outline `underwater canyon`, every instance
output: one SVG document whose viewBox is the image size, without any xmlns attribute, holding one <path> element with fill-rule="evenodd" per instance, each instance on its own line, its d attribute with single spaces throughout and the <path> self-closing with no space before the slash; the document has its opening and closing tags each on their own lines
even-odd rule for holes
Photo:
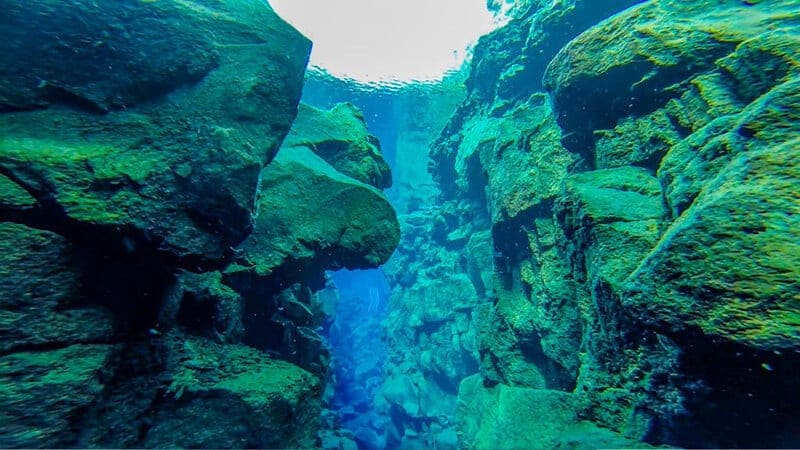
<svg viewBox="0 0 800 450">
<path fill-rule="evenodd" d="M 1 448 L 249 448 L 402 449 L 783 448 L 800 447 L 800 99 L 800 0 L 489 0 L 486 6 L 505 21 L 478 41 L 466 66 L 434 84 L 366 88 L 307 68 L 313 43 L 260 0 L 0 0 L 0 428 Z"/>
</svg>

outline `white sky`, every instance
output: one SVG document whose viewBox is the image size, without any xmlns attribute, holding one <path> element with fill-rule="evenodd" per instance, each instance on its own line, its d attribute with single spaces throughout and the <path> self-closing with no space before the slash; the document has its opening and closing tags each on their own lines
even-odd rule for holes
<svg viewBox="0 0 800 450">
<path fill-rule="evenodd" d="M 314 42 L 310 65 L 324 68 L 334 76 L 366 82 L 425 81 L 440 79 L 448 70 L 458 68 L 465 57 L 466 47 L 494 28 L 492 15 L 486 10 L 486 0 L 268 0 L 277 13 Z"/>
</svg>

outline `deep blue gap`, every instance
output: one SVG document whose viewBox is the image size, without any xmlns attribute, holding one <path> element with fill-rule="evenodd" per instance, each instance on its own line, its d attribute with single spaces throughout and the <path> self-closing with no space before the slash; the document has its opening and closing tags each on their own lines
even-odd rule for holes
<svg viewBox="0 0 800 450">
<path fill-rule="evenodd" d="M 382 269 L 352 271 L 344 270 L 330 273 L 338 291 L 339 300 L 334 314 L 324 328 L 331 353 L 330 382 L 333 388 L 333 395 L 329 406 L 337 415 L 339 428 L 350 431 L 361 449 L 385 448 L 385 429 L 388 418 L 375 408 L 375 399 L 384 380 L 384 365 L 387 355 L 387 347 L 383 338 L 382 323 L 388 312 L 390 289 Z M 389 91 L 368 90 L 331 77 L 311 75 L 307 77 L 304 87 L 302 101 L 317 108 L 328 109 L 341 102 L 350 102 L 362 111 L 369 131 L 379 139 L 383 156 L 394 172 L 396 159 L 396 142 L 398 134 L 398 122 L 394 105 L 395 94 Z"/>
</svg>

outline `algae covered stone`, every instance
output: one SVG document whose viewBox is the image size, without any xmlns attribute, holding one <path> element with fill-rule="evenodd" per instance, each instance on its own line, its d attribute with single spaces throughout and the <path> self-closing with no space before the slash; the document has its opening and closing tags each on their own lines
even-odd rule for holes
<svg viewBox="0 0 800 450">
<path fill-rule="evenodd" d="M 568 44 L 551 61 L 545 74 L 544 85 L 551 92 L 559 123 L 565 131 L 565 143 L 572 151 L 589 153 L 594 147 L 593 130 L 613 128 L 619 120 L 631 115 L 642 116 L 664 106 L 669 100 L 680 96 L 681 90 L 674 88 L 680 83 L 714 69 L 718 60 L 730 54 L 740 45 L 758 36 L 773 33 L 780 35 L 781 31 L 774 32 L 769 29 L 790 29 L 797 19 L 798 3 L 794 1 L 769 1 L 754 3 L 729 1 L 711 6 L 700 0 L 683 1 L 660 0 L 642 3 L 596 25 Z M 737 19 L 727 21 L 721 17 Z"/>
<path fill-rule="evenodd" d="M 47 231 L 37 230 L 23 225 L 0 222 L 0 334 L 3 338 L 0 344 L 0 351 L 5 353 L 44 346 L 57 346 L 83 342 L 95 342 L 109 340 L 114 331 L 115 321 L 109 310 L 93 301 L 82 285 L 82 280 L 89 267 L 89 255 L 58 235 Z"/>
<path fill-rule="evenodd" d="M 255 230 L 239 247 L 244 262 L 249 261 L 252 269 L 240 264 L 228 270 L 231 277 L 252 271 L 260 277 L 280 277 L 287 287 L 290 281 L 306 274 L 318 274 L 327 269 L 348 268 L 352 269 L 378 266 L 390 257 L 399 240 L 399 226 L 394 210 L 380 191 L 342 174 L 308 149 L 296 148 L 280 152 L 263 174 Z"/>
<path fill-rule="evenodd" d="M 654 250 L 631 277 L 625 304 L 635 309 L 642 320 L 671 334 L 697 327 L 708 338 L 735 342 L 761 350 L 796 350 L 800 341 L 800 291 L 797 282 L 800 276 L 800 204 L 796 189 L 800 182 L 800 139 L 782 145 L 742 154 L 729 163 L 698 197 L 693 206 L 675 221 Z"/>
<path fill-rule="evenodd" d="M 310 43 L 278 17 L 265 2 L 250 0 L 233 2 L 179 1 L 144 2 L 129 0 L 119 2 L 63 4 L 41 1 L 15 2 L 0 21 L 0 35 L 10 48 L 1 56 L 9 70 L 0 75 L 0 172 L 39 203 L 36 211 L 17 210 L 18 220 L 36 224 L 109 251 L 158 253 L 179 265 L 215 264 L 249 233 L 260 171 L 277 150 L 295 115 Z"/>
<path fill-rule="evenodd" d="M 580 420 L 575 402 L 574 395 L 566 392 L 501 385 L 490 387 L 484 385 L 478 375 L 464 378 L 459 387 L 458 398 L 458 425 L 460 434 L 466 438 L 462 443 L 466 448 L 475 449 L 544 449 L 561 448 L 582 449 L 601 448 L 605 446 L 628 448 L 649 448 L 649 445 L 627 439 L 620 435 Z"/>
<path fill-rule="evenodd" d="M 323 110 L 301 103 L 299 107 L 298 114 L 282 146 L 285 151 L 290 151 L 294 147 L 303 147 L 311 150 L 340 172 L 357 180 L 380 189 L 389 188 L 392 183 L 390 168 L 382 156 L 379 140 L 368 132 L 362 113 L 350 103 L 339 103 L 329 110 Z"/>
<path fill-rule="evenodd" d="M 103 391 L 107 365 L 112 357 L 114 347 L 109 345 L 95 345 L 78 344 L 55 349 L 20 351 L 0 356 L 0 434 L 0 440 L 3 446 L 24 448 L 43 447 L 64 447 L 73 445 L 80 431 L 74 428 L 74 424 L 78 421 L 86 409 L 100 397 Z"/>
<path fill-rule="evenodd" d="M 315 423 L 318 419 L 320 382 L 317 377 L 290 363 L 270 359 L 264 353 L 243 345 L 221 345 L 202 338 L 181 336 L 174 334 L 168 337 L 169 352 L 166 359 L 169 386 L 161 405 L 143 441 L 145 447 L 173 446 L 176 441 L 188 447 L 212 448 L 217 447 L 310 447 L 315 443 Z M 197 428 L 197 420 L 204 417 L 213 418 Z"/>
</svg>

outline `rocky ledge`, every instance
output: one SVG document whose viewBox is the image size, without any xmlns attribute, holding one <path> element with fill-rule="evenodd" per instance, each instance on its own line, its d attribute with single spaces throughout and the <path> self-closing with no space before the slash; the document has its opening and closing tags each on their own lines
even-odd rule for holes
<svg viewBox="0 0 800 450">
<path fill-rule="evenodd" d="M 399 224 L 382 191 L 391 179 L 375 138 L 368 134 L 359 112 L 347 104 L 326 112 L 297 106 L 311 43 L 277 17 L 264 1 L 127 1 L 15 2 L 0 17 L 0 36 L 5 46 L 0 58 L 0 254 L 0 447 L 314 447 L 328 355 L 316 330 L 323 317 L 317 291 L 325 286 L 324 270 L 375 266 L 387 260 L 399 239 Z"/>
</svg>

